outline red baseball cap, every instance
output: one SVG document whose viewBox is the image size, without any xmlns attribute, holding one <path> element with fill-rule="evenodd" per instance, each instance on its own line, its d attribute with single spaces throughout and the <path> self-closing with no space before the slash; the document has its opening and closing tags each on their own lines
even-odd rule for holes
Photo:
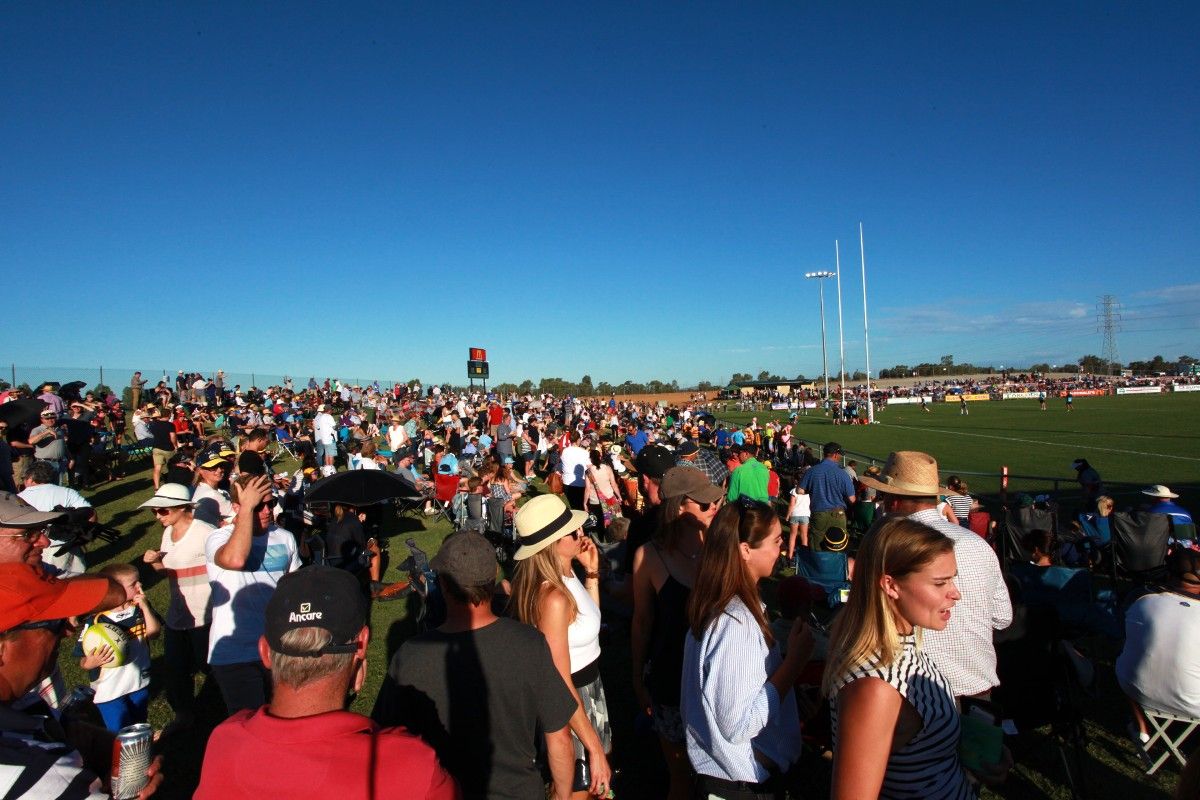
<svg viewBox="0 0 1200 800">
<path fill-rule="evenodd" d="M 48 576 L 40 568 L 18 563 L 0 564 L 0 633 L 29 622 L 59 619 L 91 612 L 106 596 L 111 582 L 103 577 L 61 580 Z"/>
</svg>

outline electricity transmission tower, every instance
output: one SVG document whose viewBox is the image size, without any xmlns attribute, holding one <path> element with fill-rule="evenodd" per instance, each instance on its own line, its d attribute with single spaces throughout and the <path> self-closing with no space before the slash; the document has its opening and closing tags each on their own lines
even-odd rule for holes
<svg viewBox="0 0 1200 800">
<path fill-rule="evenodd" d="M 1102 358 L 1107 366 L 1107 374 L 1112 376 L 1114 363 L 1119 363 L 1116 340 L 1116 333 L 1120 330 L 1121 318 L 1121 306 L 1113 295 L 1106 294 L 1101 297 L 1097 304 L 1097 331 L 1103 333 L 1103 343 Z"/>
</svg>

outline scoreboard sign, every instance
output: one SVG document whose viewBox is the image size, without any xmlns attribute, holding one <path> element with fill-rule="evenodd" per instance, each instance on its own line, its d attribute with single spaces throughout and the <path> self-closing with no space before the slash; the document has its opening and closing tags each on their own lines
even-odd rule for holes
<svg viewBox="0 0 1200 800">
<path fill-rule="evenodd" d="M 469 350 L 469 358 L 467 364 L 467 375 L 469 380 L 480 379 L 486 381 L 489 377 L 489 366 L 487 360 L 487 354 L 485 348 L 471 347 Z"/>
</svg>

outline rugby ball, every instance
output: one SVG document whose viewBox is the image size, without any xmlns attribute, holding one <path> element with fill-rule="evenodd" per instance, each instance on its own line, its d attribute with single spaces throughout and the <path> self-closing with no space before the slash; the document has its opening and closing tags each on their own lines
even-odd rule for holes
<svg viewBox="0 0 1200 800">
<path fill-rule="evenodd" d="M 129 636 L 125 630 L 112 622 L 101 621 L 91 624 L 84 632 L 82 638 L 82 648 L 85 654 L 90 654 L 104 646 L 110 647 L 113 653 L 113 659 L 102 668 L 113 668 L 121 666 L 126 663 Z"/>
</svg>

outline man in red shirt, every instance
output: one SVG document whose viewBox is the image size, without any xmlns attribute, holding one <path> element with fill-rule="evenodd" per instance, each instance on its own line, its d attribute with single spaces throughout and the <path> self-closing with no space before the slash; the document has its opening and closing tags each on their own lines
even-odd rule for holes
<svg viewBox="0 0 1200 800">
<path fill-rule="evenodd" d="M 401 728 L 381 728 L 369 718 L 345 710 L 347 695 L 361 689 L 366 677 L 368 603 L 352 573 L 330 567 L 312 566 L 282 577 L 266 608 L 265 633 L 259 640 L 260 657 L 273 676 L 272 702 L 256 711 L 242 710 L 216 728 L 209 739 L 195 799 L 258 800 L 267 797 L 311 798 L 354 797 L 460 800 L 461 794 L 454 780 L 441 768 L 431 747 Z"/>
</svg>

